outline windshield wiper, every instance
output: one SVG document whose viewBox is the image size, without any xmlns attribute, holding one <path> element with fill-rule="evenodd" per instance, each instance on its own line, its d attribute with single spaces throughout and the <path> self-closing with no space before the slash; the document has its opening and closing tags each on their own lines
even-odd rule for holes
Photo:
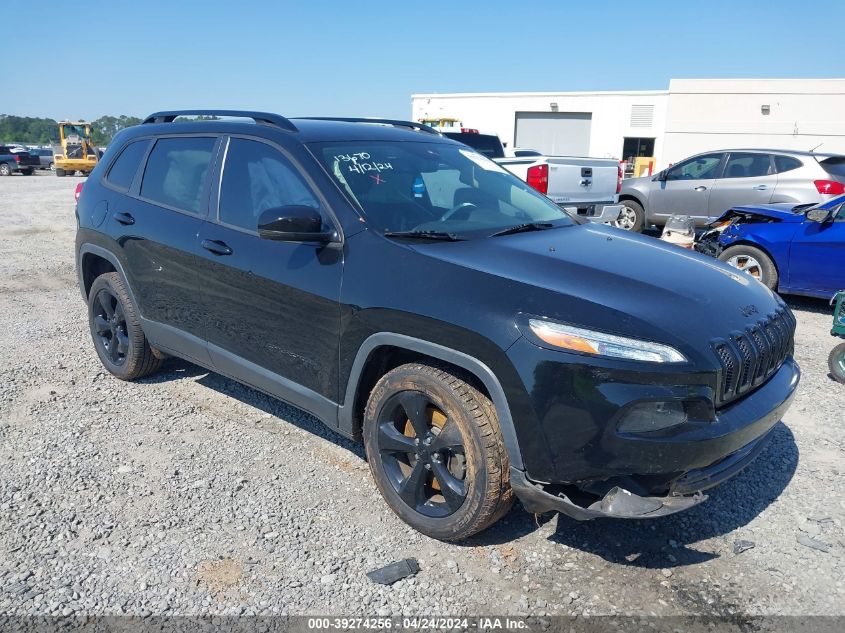
<svg viewBox="0 0 845 633">
<path fill-rule="evenodd" d="M 553 223 L 543 222 L 529 222 L 504 229 L 491 234 L 490 237 L 501 236 L 524 232 L 544 230 L 554 227 Z"/>
<path fill-rule="evenodd" d="M 443 231 L 425 230 L 408 230 L 406 231 L 384 231 L 383 235 L 389 237 L 400 237 L 418 239 L 426 239 L 448 241 L 462 241 L 465 239 L 455 234 Z"/>
</svg>

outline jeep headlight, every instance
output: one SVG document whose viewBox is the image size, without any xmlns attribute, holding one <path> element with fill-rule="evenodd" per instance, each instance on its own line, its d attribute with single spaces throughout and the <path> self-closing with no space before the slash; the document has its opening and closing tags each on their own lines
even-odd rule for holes
<svg viewBox="0 0 845 633">
<path fill-rule="evenodd" d="M 667 345 L 619 336 L 572 326 L 546 320 L 532 318 L 528 320 L 529 328 L 536 337 L 553 347 L 600 356 L 658 363 L 681 363 L 687 360 L 681 352 Z"/>
</svg>

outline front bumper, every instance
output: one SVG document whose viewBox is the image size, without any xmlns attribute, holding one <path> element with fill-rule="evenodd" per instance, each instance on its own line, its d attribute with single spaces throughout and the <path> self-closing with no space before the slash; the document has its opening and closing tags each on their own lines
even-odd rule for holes
<svg viewBox="0 0 845 633">
<path fill-rule="evenodd" d="M 591 222 L 600 223 L 605 223 L 615 221 L 621 212 L 623 205 L 614 203 L 593 203 L 589 204 L 581 203 L 560 203 L 559 206 L 571 213 L 586 219 Z"/>
<path fill-rule="evenodd" d="M 560 512 L 578 520 L 588 520 L 598 518 L 653 518 L 675 513 L 697 505 L 709 498 L 701 492 L 715 486 L 739 473 L 757 457 L 769 443 L 774 430 L 769 430 L 766 434 L 739 450 L 707 468 L 689 471 L 670 484 L 670 494 L 659 496 L 640 496 L 616 485 L 601 498 L 586 506 L 579 505 L 563 492 L 552 493 L 545 490 L 542 485 L 531 482 L 522 471 L 511 468 L 511 486 L 527 511 L 537 513 L 552 511 Z"/>
<path fill-rule="evenodd" d="M 602 517 L 645 518 L 670 514 L 696 505 L 706 498 L 701 492 L 734 476 L 754 460 L 767 445 L 773 429 L 791 405 L 800 379 L 800 369 L 789 356 L 779 370 L 755 391 L 715 411 L 711 420 L 694 420 L 662 432 L 643 434 L 620 433 L 615 426 L 620 414 L 634 399 L 671 396 L 679 387 L 651 384 L 641 375 L 642 383 L 617 386 L 607 373 L 608 382 L 600 386 L 605 397 L 601 407 L 580 407 L 573 406 L 582 390 L 570 393 L 566 408 L 559 401 L 547 403 L 539 422 L 545 433 L 542 444 L 547 448 L 553 467 L 544 469 L 539 450 L 523 457 L 527 472 L 511 470 L 511 485 L 527 509 L 535 512 L 558 511 L 580 520 Z M 713 389 L 701 385 L 683 388 L 688 394 L 709 395 L 712 404 Z M 554 372 L 547 386 L 564 384 Z M 612 393 L 618 396 L 613 406 L 608 406 Z"/>
</svg>

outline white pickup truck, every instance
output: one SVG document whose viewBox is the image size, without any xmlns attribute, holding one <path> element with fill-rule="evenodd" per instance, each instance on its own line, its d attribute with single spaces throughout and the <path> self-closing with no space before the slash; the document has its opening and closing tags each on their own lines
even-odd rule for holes
<svg viewBox="0 0 845 633">
<path fill-rule="evenodd" d="M 498 158 L 493 160 L 503 167 L 549 198 L 558 205 L 589 220 L 596 222 L 616 222 L 623 206 L 617 203 L 622 180 L 622 171 L 619 161 L 615 159 L 558 156 L 540 156 L 519 158 Z"/>
<path fill-rule="evenodd" d="M 526 156 L 506 157 L 505 149 L 499 137 L 494 134 L 482 134 L 477 129 L 454 127 L 435 128 L 446 136 L 463 143 L 490 158 L 562 207 L 591 221 L 617 223 L 623 206 L 617 203 L 623 175 L 620 163 L 615 159 L 574 157 Z"/>
</svg>

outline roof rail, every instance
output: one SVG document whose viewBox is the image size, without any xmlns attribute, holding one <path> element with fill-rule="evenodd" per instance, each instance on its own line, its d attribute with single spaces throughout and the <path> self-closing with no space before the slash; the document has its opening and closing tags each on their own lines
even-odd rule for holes
<svg viewBox="0 0 845 633">
<path fill-rule="evenodd" d="M 379 118 L 355 117 L 296 117 L 307 120 L 332 121 L 370 123 L 392 125 L 398 127 L 405 127 L 440 136 L 440 132 L 429 126 L 420 123 L 409 121 Z"/>
<path fill-rule="evenodd" d="M 143 124 L 154 123 L 169 123 L 174 121 L 177 117 L 184 116 L 196 116 L 200 115 L 213 116 L 223 116 L 249 118 L 253 119 L 257 124 L 268 125 L 277 127 L 294 132 L 299 131 L 290 120 L 280 115 L 271 113 L 251 111 L 229 110 L 197 109 L 199 110 L 181 110 L 163 111 L 154 113 L 145 118 Z"/>
</svg>

